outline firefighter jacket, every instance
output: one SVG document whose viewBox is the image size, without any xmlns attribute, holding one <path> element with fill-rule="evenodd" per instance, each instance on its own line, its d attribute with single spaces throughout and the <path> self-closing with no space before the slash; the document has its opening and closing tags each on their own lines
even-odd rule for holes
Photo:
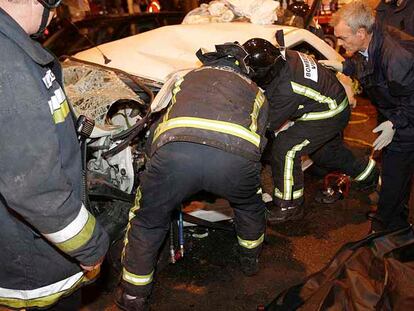
<svg viewBox="0 0 414 311">
<path fill-rule="evenodd" d="M 267 81 L 263 84 L 266 96 L 270 104 L 277 111 L 269 115 L 270 128 L 277 131 L 287 120 L 316 121 L 327 119 L 335 116 L 344 111 L 348 106 L 348 102 L 345 91 L 333 72 L 327 69 L 318 63 L 311 57 L 301 52 L 286 50 L 286 61 L 280 60 L 273 65 L 267 73 Z"/>
<path fill-rule="evenodd" d="M 236 68 L 213 66 L 205 66 L 190 72 L 175 83 L 172 100 L 168 109 L 153 132 L 152 153 L 165 144 L 174 141 L 184 141 L 204 144 L 237 154 L 254 161 L 259 161 L 266 142 L 264 136 L 268 115 L 268 105 L 262 90 L 247 77 L 238 72 Z"/>
<path fill-rule="evenodd" d="M 383 0 L 377 5 L 376 11 L 376 20 L 384 26 L 388 25 L 392 26 L 413 36 L 414 36 L 414 1 L 410 0 L 395 0 L 387 3 Z"/>
<path fill-rule="evenodd" d="M 0 304 L 14 308 L 46 307 L 56 302 L 59 298 L 72 292 L 90 278 L 80 269 L 79 264 L 92 265 L 105 255 L 108 245 L 107 235 L 84 206 L 81 201 L 81 156 L 70 108 L 62 88 L 60 67 L 52 55 L 31 39 L 19 25 L 0 8 L 0 143 L 0 250 Z"/>
<path fill-rule="evenodd" d="M 359 80 L 362 86 L 370 98 L 373 104 L 376 105 L 382 117 L 392 122 L 396 131 L 392 141 L 387 147 L 391 150 L 403 152 L 414 151 L 414 38 L 392 27 L 387 27 L 383 31 L 379 25 L 375 25 L 372 38 L 368 48 L 368 60 L 359 53 L 344 62 L 344 74 L 350 75 Z"/>
</svg>

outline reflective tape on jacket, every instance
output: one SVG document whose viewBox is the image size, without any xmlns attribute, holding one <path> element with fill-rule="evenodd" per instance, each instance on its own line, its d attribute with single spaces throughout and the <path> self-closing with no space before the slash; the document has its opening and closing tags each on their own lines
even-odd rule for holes
<svg viewBox="0 0 414 311">
<path fill-rule="evenodd" d="M 70 111 L 69 105 L 66 99 L 66 97 L 62 89 L 60 88 L 56 90 L 55 90 L 54 94 L 50 99 L 48 102 L 51 114 L 52 114 L 55 125 L 56 124 L 64 122 Z"/>
<path fill-rule="evenodd" d="M 297 83 L 292 81 L 291 84 L 294 93 L 307 97 L 315 101 L 328 104 L 329 109 L 331 110 L 337 108 L 337 104 L 336 100 L 335 100 L 330 97 L 323 95 L 319 92 L 313 89 L 303 85 Z"/>
<path fill-rule="evenodd" d="M 169 114 L 172 108 L 176 102 L 176 96 L 181 89 L 181 85 L 184 80 L 184 77 L 180 77 L 175 83 L 172 92 L 172 96 L 171 103 L 167 110 L 167 111 L 163 117 L 163 121 L 167 121 L 169 117 Z"/>
<path fill-rule="evenodd" d="M 367 166 L 362 173 L 361 173 L 353 180 L 358 181 L 362 181 L 366 179 L 371 173 L 374 168 L 375 168 L 375 164 L 376 164 L 375 160 L 371 159 L 370 159 Z"/>
<path fill-rule="evenodd" d="M 239 245 L 243 247 L 248 249 L 252 249 L 257 247 L 261 244 L 263 243 L 264 239 L 264 234 L 263 234 L 256 240 L 245 240 L 237 236 Z"/>
<path fill-rule="evenodd" d="M 201 118 L 191 117 L 180 117 L 176 118 L 173 118 L 161 123 L 155 131 L 154 136 L 154 141 L 163 133 L 170 129 L 179 128 L 195 128 L 212 131 L 223 133 L 238 137 L 243 139 L 251 143 L 257 147 L 259 147 L 261 138 L 257 133 L 251 131 L 240 125 L 228 122 Z"/>
<path fill-rule="evenodd" d="M 348 105 L 348 100 L 346 97 L 336 109 L 326 111 L 318 112 L 313 112 L 305 113 L 304 115 L 297 119 L 297 120 L 304 121 L 308 121 L 321 120 L 333 117 L 340 113 L 346 109 Z"/>
<path fill-rule="evenodd" d="M 0 305 L 5 305 L 16 309 L 37 307 L 41 308 L 49 306 L 53 304 L 63 296 L 73 292 L 83 283 L 91 281 L 90 277 L 82 272 L 78 273 L 58 282 L 39 288 L 31 290 L 20 290 L 0 288 Z"/>
<path fill-rule="evenodd" d="M 122 278 L 127 282 L 133 285 L 138 286 L 143 286 L 148 284 L 152 282 L 153 278 L 154 271 L 147 275 L 137 275 L 130 272 L 123 268 Z"/>
<path fill-rule="evenodd" d="M 261 108 L 265 101 L 265 97 L 261 90 L 259 89 L 258 93 L 256 95 L 253 105 L 253 110 L 251 114 L 251 122 L 250 129 L 252 132 L 256 132 L 257 130 L 257 121 Z"/>
<path fill-rule="evenodd" d="M 47 239 L 53 243 L 60 249 L 65 252 L 70 252 L 78 249 L 87 243 L 91 238 L 95 227 L 96 221 L 93 215 L 89 213 L 83 204 L 82 205 L 79 212 L 75 219 L 65 227 L 59 231 L 53 233 L 43 234 Z"/>
</svg>

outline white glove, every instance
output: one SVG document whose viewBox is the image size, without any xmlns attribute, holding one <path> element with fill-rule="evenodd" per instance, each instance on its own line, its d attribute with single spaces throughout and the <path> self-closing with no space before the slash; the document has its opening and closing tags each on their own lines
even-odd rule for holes
<svg viewBox="0 0 414 311">
<path fill-rule="evenodd" d="M 341 61 L 333 60 L 320 60 L 317 62 L 329 69 L 336 70 L 334 71 L 342 72 L 343 70 L 343 65 Z"/>
<path fill-rule="evenodd" d="M 375 133 L 382 132 L 373 143 L 374 150 L 380 150 L 388 145 L 392 140 L 396 130 L 394 129 L 393 128 L 393 123 L 390 121 L 385 121 L 375 128 L 372 132 Z"/>
</svg>

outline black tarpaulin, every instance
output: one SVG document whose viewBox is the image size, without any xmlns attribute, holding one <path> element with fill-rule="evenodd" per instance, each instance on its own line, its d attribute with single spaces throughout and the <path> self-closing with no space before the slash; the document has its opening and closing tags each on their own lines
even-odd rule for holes
<svg viewBox="0 0 414 311">
<path fill-rule="evenodd" d="M 269 311 L 294 310 L 304 310 L 309 311 L 318 310 L 341 310 L 414 310 L 414 235 L 412 227 L 391 232 L 372 234 L 361 240 L 356 242 L 345 244 L 325 268 L 309 277 L 302 283 L 284 291 L 265 308 Z"/>
</svg>

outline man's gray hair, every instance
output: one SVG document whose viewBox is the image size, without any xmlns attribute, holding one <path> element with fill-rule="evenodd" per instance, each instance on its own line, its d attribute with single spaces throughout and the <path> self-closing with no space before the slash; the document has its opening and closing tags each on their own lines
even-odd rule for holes
<svg viewBox="0 0 414 311">
<path fill-rule="evenodd" d="M 374 22 L 375 24 L 375 14 L 373 8 L 364 0 L 355 0 L 345 5 L 338 10 L 333 16 L 330 24 L 334 27 L 342 20 L 350 27 L 353 33 L 356 33 L 359 28 L 364 28 L 368 33 L 372 33 Z"/>
</svg>

